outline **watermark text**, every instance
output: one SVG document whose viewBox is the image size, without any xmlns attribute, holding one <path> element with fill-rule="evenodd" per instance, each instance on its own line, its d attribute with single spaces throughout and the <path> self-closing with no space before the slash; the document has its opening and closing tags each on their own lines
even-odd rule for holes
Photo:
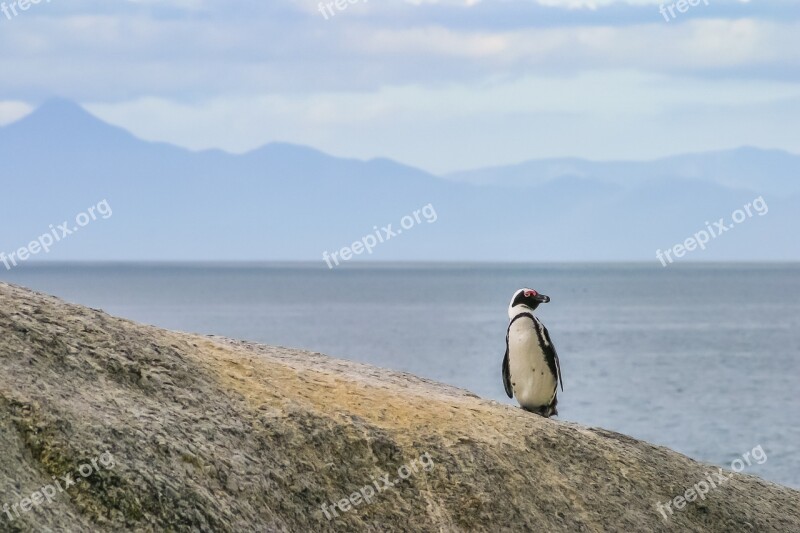
<svg viewBox="0 0 800 533">
<path fill-rule="evenodd" d="M 711 239 L 716 238 L 748 219 L 753 217 L 755 213 L 762 216 L 769 212 L 769 207 L 761 195 L 753 201 L 744 205 L 742 209 L 735 210 L 731 215 L 734 224 L 727 224 L 723 217 L 712 225 L 706 220 L 706 228 L 697 232 L 693 236 L 665 251 L 658 249 L 656 255 L 663 267 L 674 262 L 673 255 L 677 258 L 681 258 L 687 253 L 699 248 L 704 250 Z"/>
<path fill-rule="evenodd" d="M 360 488 L 357 492 L 353 492 L 350 496 L 342 499 L 332 504 L 323 504 L 321 507 L 322 511 L 328 520 L 339 517 L 339 512 L 346 512 L 364 503 L 369 504 L 376 495 L 394 487 L 402 481 L 407 479 L 418 472 L 418 468 L 429 473 L 434 467 L 434 462 L 427 451 L 422 456 L 413 460 L 410 464 L 399 467 L 397 471 L 397 478 L 391 479 L 391 474 L 384 474 L 381 478 L 373 480 L 371 484 L 368 484 Z"/>
<path fill-rule="evenodd" d="M 408 230 L 421 223 L 423 219 L 429 224 L 438 221 L 438 216 L 433 204 L 428 204 L 420 209 L 414 211 L 412 215 L 406 215 L 400 221 L 400 228 L 394 229 L 392 224 L 380 228 L 373 226 L 374 232 L 365 236 L 360 240 L 331 253 L 327 251 L 323 252 L 323 259 L 331 270 L 340 264 L 340 260 L 349 261 L 355 255 L 361 255 L 366 251 L 370 256 L 376 246 L 402 234 L 403 230 Z"/>
<path fill-rule="evenodd" d="M 49 226 L 49 231 L 41 235 L 35 240 L 13 252 L 0 252 L 0 261 L 5 267 L 7 271 L 19 264 L 26 261 L 32 256 L 42 253 L 49 253 L 50 249 L 54 244 L 63 240 L 99 217 L 106 220 L 111 217 L 113 213 L 106 199 L 93 206 L 88 208 L 86 212 L 79 213 L 75 218 L 75 223 L 70 227 L 69 221 L 65 221 L 61 224 Z"/>
</svg>

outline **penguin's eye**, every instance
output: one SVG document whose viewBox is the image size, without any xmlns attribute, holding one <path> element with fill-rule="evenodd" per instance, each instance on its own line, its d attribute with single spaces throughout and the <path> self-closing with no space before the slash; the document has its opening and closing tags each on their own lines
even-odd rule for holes
<svg viewBox="0 0 800 533">
<path fill-rule="evenodd" d="M 530 291 L 525 291 L 524 294 L 527 297 L 535 296 L 537 293 L 537 292 L 532 290 Z"/>
</svg>

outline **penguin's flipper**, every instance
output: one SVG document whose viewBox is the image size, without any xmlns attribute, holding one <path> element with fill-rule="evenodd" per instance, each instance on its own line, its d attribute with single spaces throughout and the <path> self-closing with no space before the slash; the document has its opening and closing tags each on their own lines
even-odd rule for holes
<svg viewBox="0 0 800 533">
<path fill-rule="evenodd" d="M 561 375 L 560 364 L 558 356 L 556 351 L 554 347 L 553 349 L 554 357 L 557 370 L 559 384 L 563 393 L 564 388 L 563 387 L 563 381 Z"/>
<path fill-rule="evenodd" d="M 510 372 L 509 365 L 509 356 L 508 345 L 506 342 L 506 349 L 504 358 L 502 366 L 502 374 L 505 391 L 509 398 L 513 398 L 513 390 L 511 382 Z"/>
<path fill-rule="evenodd" d="M 542 343 L 540 338 L 540 345 L 545 356 L 548 366 L 553 374 L 557 377 L 557 380 L 563 393 L 563 381 L 561 375 L 560 364 L 557 352 L 549 336 L 549 332 L 545 326 L 539 322 L 537 322 L 538 326 L 540 327 L 546 341 L 545 343 Z"/>
</svg>

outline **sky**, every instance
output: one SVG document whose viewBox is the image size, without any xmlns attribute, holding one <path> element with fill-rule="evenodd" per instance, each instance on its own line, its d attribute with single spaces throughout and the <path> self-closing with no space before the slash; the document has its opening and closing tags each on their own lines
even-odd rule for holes
<svg viewBox="0 0 800 533">
<path fill-rule="evenodd" d="M 596 159 L 639 159 L 749 145 L 800 152 L 800 2 L 792 0 L 700 0 L 680 12 L 675 2 L 654 0 L 361 0 L 328 9 L 315 0 L 43 0 L 24 11 L 8 0 L 0 16 L 0 126 L 20 118 L 50 97 L 64 97 L 80 103 L 99 117 L 149 140 L 165 141 L 193 149 L 219 148 L 239 154 L 275 140 L 309 145 L 338 156 L 363 158 L 388 157 L 437 173 L 550 157 L 575 156 Z"/>
</svg>

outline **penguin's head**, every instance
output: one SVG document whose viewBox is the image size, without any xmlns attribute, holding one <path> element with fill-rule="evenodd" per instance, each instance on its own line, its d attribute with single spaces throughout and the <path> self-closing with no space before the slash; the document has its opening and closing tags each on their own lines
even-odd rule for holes
<svg viewBox="0 0 800 533">
<path fill-rule="evenodd" d="M 535 290 L 528 288 L 523 288 L 516 291 L 511 301 L 508 312 L 509 314 L 509 318 L 513 318 L 518 313 L 512 310 L 517 306 L 524 306 L 534 311 L 540 304 L 549 302 L 550 298 L 547 296 L 539 293 Z"/>
</svg>

